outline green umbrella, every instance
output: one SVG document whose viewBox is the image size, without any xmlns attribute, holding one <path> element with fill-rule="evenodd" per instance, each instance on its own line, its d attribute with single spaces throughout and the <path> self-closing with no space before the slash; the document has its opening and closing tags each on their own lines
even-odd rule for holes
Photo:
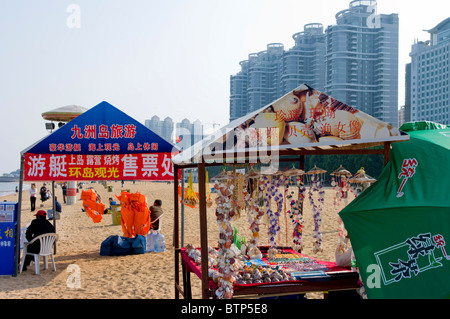
<svg viewBox="0 0 450 319">
<path fill-rule="evenodd" d="M 450 297 L 450 126 L 429 123 L 409 123 L 400 129 L 410 134 L 410 141 L 396 143 L 392 145 L 391 159 L 376 182 L 339 213 L 348 232 L 368 298 L 445 298 Z"/>
</svg>

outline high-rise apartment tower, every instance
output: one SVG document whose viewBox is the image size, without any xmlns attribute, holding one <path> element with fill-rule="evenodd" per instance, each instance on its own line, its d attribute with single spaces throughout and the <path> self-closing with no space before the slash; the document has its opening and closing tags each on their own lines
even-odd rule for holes
<svg viewBox="0 0 450 319">
<path fill-rule="evenodd" d="M 430 40 L 424 42 L 418 41 L 412 45 L 410 73 L 410 78 L 407 84 L 411 85 L 406 91 L 410 98 L 410 108 L 411 121 L 421 121 L 425 120 L 450 125 L 450 106 L 449 93 L 450 89 L 449 80 L 450 73 L 449 69 L 450 55 L 450 18 L 448 18 L 429 31 L 430 36 Z"/>
<path fill-rule="evenodd" d="M 325 31 L 321 23 L 305 24 L 304 31 L 294 34 L 295 46 L 284 52 L 282 44 L 269 44 L 267 50 L 257 54 L 250 54 L 248 60 L 241 62 L 241 71 L 230 78 L 230 120 L 233 120 L 270 103 L 301 84 L 305 83 L 343 102 L 386 122 L 396 126 L 398 119 L 398 55 L 399 21 L 397 14 L 377 15 L 377 4 L 375 0 L 351 1 L 349 8 L 336 14 L 336 25 L 329 26 Z"/>
</svg>

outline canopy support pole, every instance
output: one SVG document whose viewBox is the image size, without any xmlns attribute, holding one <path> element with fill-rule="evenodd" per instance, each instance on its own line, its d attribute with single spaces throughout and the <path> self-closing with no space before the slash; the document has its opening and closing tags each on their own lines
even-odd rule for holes
<svg viewBox="0 0 450 319">
<path fill-rule="evenodd" d="M 181 171 L 181 200 L 180 198 L 181 202 L 181 247 L 184 247 L 184 233 L 185 227 L 184 229 L 185 223 L 184 225 L 185 217 L 184 219 L 185 205 L 184 201 L 185 195 L 185 173 L 183 168 Z"/>
<path fill-rule="evenodd" d="M 15 230 L 15 247 L 14 270 L 14 277 L 17 277 L 18 273 L 18 269 L 20 260 L 20 251 L 21 229 L 21 221 L 22 199 L 23 186 L 24 172 L 24 162 L 25 160 L 24 155 L 21 155 L 20 174 L 19 186 L 17 219 Z"/>
<path fill-rule="evenodd" d="M 179 209 L 178 186 L 179 186 L 178 179 L 178 173 L 179 167 L 174 163 L 174 229 L 175 263 L 175 299 L 179 299 L 179 289 L 178 291 L 179 283 L 179 277 L 180 259 L 179 248 L 180 250 L 179 243 Z"/>
<path fill-rule="evenodd" d="M 53 225 L 55 229 L 55 234 L 56 232 L 56 204 L 55 187 L 55 181 L 52 181 L 52 211 Z M 56 254 L 56 242 L 55 240 L 54 247 L 54 254 Z"/>
<path fill-rule="evenodd" d="M 205 172 L 205 165 L 203 161 L 198 164 L 198 176 L 199 198 L 200 229 L 201 251 L 201 256 L 203 256 L 201 264 L 202 286 L 202 299 L 209 299 L 209 288 L 208 265 L 208 258 L 207 260 L 208 253 L 207 220 L 206 197 Z"/>
<path fill-rule="evenodd" d="M 389 142 L 385 142 L 384 145 L 384 166 L 385 166 L 389 163 L 390 159 L 390 155 L 391 143 Z"/>
</svg>

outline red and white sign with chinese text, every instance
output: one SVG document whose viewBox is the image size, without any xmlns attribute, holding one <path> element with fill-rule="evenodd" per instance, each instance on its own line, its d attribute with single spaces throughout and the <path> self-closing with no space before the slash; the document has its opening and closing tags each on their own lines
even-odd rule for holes
<svg viewBox="0 0 450 319">
<path fill-rule="evenodd" d="M 34 154 L 25 153 L 24 174 L 24 180 L 29 181 L 59 181 L 82 180 L 128 180 L 169 181 L 173 180 L 174 175 L 173 170 L 173 165 L 171 161 L 172 153 L 168 153 L 113 155 L 86 155 L 82 154 L 76 155 Z"/>
</svg>

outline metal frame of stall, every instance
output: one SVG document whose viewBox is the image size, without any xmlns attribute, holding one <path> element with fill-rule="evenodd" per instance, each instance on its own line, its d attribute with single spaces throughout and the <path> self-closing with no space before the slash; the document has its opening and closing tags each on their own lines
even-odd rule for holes
<svg viewBox="0 0 450 319">
<path fill-rule="evenodd" d="M 244 163 L 249 163 L 250 156 L 248 150 L 243 157 L 236 158 L 236 154 L 231 158 L 227 157 L 224 162 L 209 163 L 207 162 L 215 157 L 204 155 L 198 163 L 182 164 L 174 164 L 174 235 L 175 257 L 175 299 L 179 299 L 181 294 L 186 299 L 191 298 L 189 274 L 182 264 L 183 280 L 183 285 L 180 284 L 180 270 L 181 252 L 179 231 L 180 220 L 179 216 L 180 206 L 178 193 L 179 177 L 179 171 L 188 168 L 198 168 L 199 192 L 199 212 L 201 256 L 207 256 L 208 252 L 207 217 L 205 177 L 206 167 L 216 166 L 231 165 L 238 163 L 242 163 L 242 159 L 246 159 Z M 374 143 L 358 144 L 342 147 L 333 147 L 325 149 L 320 147 L 310 147 L 307 149 L 301 149 L 277 150 L 279 162 L 298 162 L 300 165 L 300 169 L 305 170 L 305 160 L 306 156 L 317 155 L 384 155 L 384 165 L 386 166 L 390 159 L 391 142 L 376 142 Z M 334 290 L 357 289 L 351 285 L 339 286 L 339 284 L 325 286 L 317 283 L 305 284 L 305 283 L 296 285 L 290 285 L 274 287 L 253 287 L 237 293 L 234 295 L 267 294 L 281 295 L 284 293 L 291 293 L 295 292 L 300 293 L 315 291 Z M 207 258 L 203 258 L 201 264 L 201 282 L 202 298 L 207 299 L 215 297 L 214 291 L 209 289 L 208 284 L 209 282 Z M 385 147 L 377 149 L 372 148 L 381 145 Z"/>
</svg>

